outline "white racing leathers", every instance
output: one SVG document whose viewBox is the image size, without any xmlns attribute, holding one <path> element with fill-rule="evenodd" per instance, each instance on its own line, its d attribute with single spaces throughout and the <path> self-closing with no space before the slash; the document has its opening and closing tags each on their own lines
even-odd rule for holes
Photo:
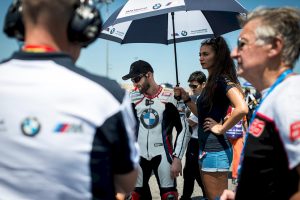
<svg viewBox="0 0 300 200">
<path fill-rule="evenodd" d="M 139 122 L 138 141 L 140 148 L 141 157 L 140 166 L 140 172 L 135 191 L 141 195 L 143 200 L 151 196 L 150 191 L 146 191 L 148 186 L 148 181 L 153 171 L 160 187 L 161 195 L 170 191 L 176 191 L 176 185 L 175 180 L 170 177 L 170 167 L 174 157 L 182 158 L 184 154 L 190 133 L 189 132 L 185 114 L 182 110 L 179 112 L 177 102 L 174 98 L 174 94 L 172 89 L 160 87 L 159 91 L 153 96 L 146 96 L 138 91 L 134 91 L 130 94 L 132 102 L 134 105 Z M 176 130 L 176 138 L 171 137 L 174 126 Z"/>
</svg>

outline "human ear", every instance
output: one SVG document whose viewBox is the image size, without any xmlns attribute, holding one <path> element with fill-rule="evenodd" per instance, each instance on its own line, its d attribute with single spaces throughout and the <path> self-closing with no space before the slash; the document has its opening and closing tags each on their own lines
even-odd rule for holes
<svg viewBox="0 0 300 200">
<path fill-rule="evenodd" d="M 268 54 L 271 57 L 277 56 L 277 55 L 281 54 L 283 47 L 283 42 L 281 38 L 277 37 L 273 39 L 270 44 L 270 50 Z"/>
</svg>

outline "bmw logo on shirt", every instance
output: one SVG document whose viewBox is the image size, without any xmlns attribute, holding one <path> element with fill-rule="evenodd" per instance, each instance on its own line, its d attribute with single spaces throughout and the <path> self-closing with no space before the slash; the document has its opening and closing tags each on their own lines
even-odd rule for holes
<svg viewBox="0 0 300 200">
<path fill-rule="evenodd" d="M 33 137 L 34 136 L 39 133 L 39 132 L 41 128 L 40 122 L 36 119 L 38 118 L 32 117 L 28 117 L 24 119 L 21 124 L 21 129 L 24 135 Z"/>
</svg>

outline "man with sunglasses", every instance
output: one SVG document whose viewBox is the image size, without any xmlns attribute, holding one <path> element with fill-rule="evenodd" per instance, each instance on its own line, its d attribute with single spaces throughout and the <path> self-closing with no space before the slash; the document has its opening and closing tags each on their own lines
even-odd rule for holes
<svg viewBox="0 0 300 200">
<path fill-rule="evenodd" d="M 161 86 L 156 83 L 154 79 L 154 73 L 153 69 L 149 63 L 142 60 L 139 60 L 131 64 L 129 74 L 122 77 L 125 80 L 131 79 L 135 88 L 130 94 L 131 99 L 139 121 L 138 142 L 140 146 L 141 155 L 140 162 L 140 171 L 135 190 L 131 195 L 133 200 L 141 199 L 145 200 L 152 199 L 148 182 L 153 171 L 155 175 L 160 189 L 160 193 L 162 200 L 178 200 L 178 195 L 176 185 L 176 177 L 180 175 L 182 170 L 181 160 L 184 154 L 188 136 L 188 127 L 184 113 L 180 113 L 176 107 L 178 102 L 174 99 L 173 89 Z M 174 146 L 172 142 L 173 140 L 172 134 L 174 126 L 177 132 Z"/>
<path fill-rule="evenodd" d="M 183 193 L 180 200 L 190 200 L 193 192 L 195 179 L 201 188 L 203 193 L 203 200 L 206 196 L 200 173 L 198 161 L 199 146 L 198 137 L 198 118 L 191 112 L 188 121 L 189 125 L 192 129 L 192 134 L 190 139 L 188 145 L 186 153 L 186 158 L 183 173 L 184 182 L 183 183 Z M 190 75 L 188 80 L 191 91 L 193 95 L 192 98 L 195 103 L 197 98 L 201 93 L 206 83 L 206 75 L 201 71 L 195 71 Z"/>
</svg>

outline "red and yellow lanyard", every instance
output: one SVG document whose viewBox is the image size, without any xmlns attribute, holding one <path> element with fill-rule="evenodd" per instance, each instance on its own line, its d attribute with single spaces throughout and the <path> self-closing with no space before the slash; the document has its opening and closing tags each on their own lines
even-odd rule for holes
<svg viewBox="0 0 300 200">
<path fill-rule="evenodd" d="M 22 51 L 36 53 L 52 52 L 54 52 L 58 51 L 52 47 L 44 45 L 25 45 L 22 47 Z"/>
</svg>

